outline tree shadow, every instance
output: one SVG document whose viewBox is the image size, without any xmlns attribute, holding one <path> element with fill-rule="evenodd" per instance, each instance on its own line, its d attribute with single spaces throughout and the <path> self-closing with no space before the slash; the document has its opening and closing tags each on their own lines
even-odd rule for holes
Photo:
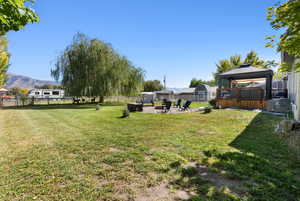
<svg viewBox="0 0 300 201">
<path fill-rule="evenodd" d="M 259 113 L 242 132 L 239 136 L 229 144 L 240 151 L 220 152 L 217 150 L 208 150 L 204 152 L 205 157 L 201 164 L 191 164 L 185 167 L 176 167 L 181 177 L 172 183 L 180 189 L 184 189 L 190 193 L 190 201 L 211 200 L 209 201 L 226 200 L 234 201 L 241 200 L 274 201 L 296 201 L 300 200 L 300 161 L 296 158 L 296 153 L 289 149 L 287 145 L 275 133 L 275 126 L 280 120 L 280 118 L 265 114 Z"/>
</svg>

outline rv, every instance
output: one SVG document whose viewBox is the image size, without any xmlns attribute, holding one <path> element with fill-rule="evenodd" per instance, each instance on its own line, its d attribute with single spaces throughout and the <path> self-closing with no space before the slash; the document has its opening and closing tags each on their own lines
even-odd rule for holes
<svg viewBox="0 0 300 201">
<path fill-rule="evenodd" d="M 49 99 L 59 99 L 64 98 L 64 90 L 58 89 L 33 89 L 29 92 L 28 96 L 32 98 L 33 97 L 39 99 L 44 99 L 42 98 Z"/>
</svg>

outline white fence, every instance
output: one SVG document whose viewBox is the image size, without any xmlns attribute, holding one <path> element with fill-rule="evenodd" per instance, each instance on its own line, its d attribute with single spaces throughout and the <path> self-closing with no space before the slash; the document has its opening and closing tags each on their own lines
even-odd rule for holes
<svg viewBox="0 0 300 201">
<path fill-rule="evenodd" d="M 290 73 L 288 76 L 288 88 L 289 98 L 291 102 L 292 106 L 292 110 L 295 118 L 295 120 L 300 121 L 300 73 Z"/>
</svg>

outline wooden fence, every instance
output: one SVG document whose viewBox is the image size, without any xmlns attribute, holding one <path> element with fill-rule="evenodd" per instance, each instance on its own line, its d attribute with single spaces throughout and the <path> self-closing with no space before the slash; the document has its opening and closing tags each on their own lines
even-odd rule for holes
<svg viewBox="0 0 300 201">
<path fill-rule="evenodd" d="M 248 88 L 226 88 L 218 89 L 217 92 L 217 106 L 222 107 L 220 108 L 233 107 L 241 108 L 254 109 L 264 109 L 266 106 L 265 94 L 265 90 L 259 87 L 250 87 Z"/>
</svg>

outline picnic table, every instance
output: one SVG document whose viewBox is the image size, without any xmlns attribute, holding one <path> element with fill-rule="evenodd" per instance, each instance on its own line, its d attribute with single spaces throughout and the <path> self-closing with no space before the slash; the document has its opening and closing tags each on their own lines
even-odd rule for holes
<svg viewBox="0 0 300 201">
<path fill-rule="evenodd" d="M 128 110 L 131 112 L 143 111 L 143 104 L 141 103 L 128 103 L 127 106 Z"/>
</svg>

